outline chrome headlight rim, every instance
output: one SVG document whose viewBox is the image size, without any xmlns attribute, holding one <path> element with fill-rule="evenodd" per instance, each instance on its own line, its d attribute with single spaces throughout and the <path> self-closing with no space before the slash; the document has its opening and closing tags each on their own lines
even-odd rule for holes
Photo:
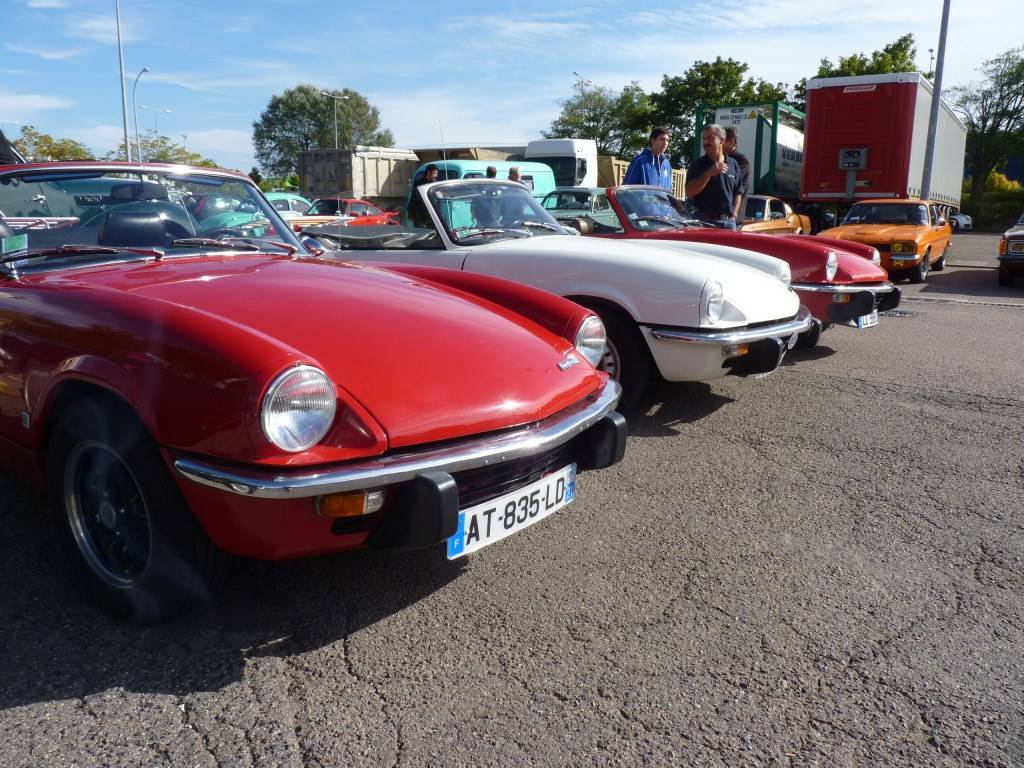
<svg viewBox="0 0 1024 768">
<path fill-rule="evenodd" d="M 289 367 L 277 375 L 272 381 L 260 404 L 260 420 L 263 433 L 268 442 L 276 448 L 289 453 L 297 453 L 307 450 L 320 442 L 330 429 L 336 414 L 337 404 L 334 384 L 324 371 L 314 366 L 306 364 L 300 364 Z M 293 382 L 295 377 L 310 376 L 314 379 L 321 379 L 324 403 L 320 410 L 319 424 L 315 424 L 305 430 L 305 435 L 301 438 L 279 425 L 275 425 L 272 420 L 278 415 L 273 407 L 283 388 Z"/>
<path fill-rule="evenodd" d="M 701 303 L 701 308 L 702 324 L 713 325 L 717 323 L 721 318 L 724 307 L 724 290 L 720 282 L 712 279 L 707 281 L 702 292 Z"/>
<path fill-rule="evenodd" d="M 838 270 L 838 256 L 836 252 L 829 250 L 825 267 L 825 273 L 826 281 L 831 282 L 834 280 Z"/>
<path fill-rule="evenodd" d="M 791 268 L 788 262 L 780 259 L 779 264 L 776 269 L 776 275 L 781 282 L 786 286 L 790 286 L 792 282 L 792 277 Z"/>
<path fill-rule="evenodd" d="M 573 342 L 574 349 L 579 353 L 595 368 L 599 367 L 604 355 L 607 341 L 607 332 L 601 318 L 596 315 L 591 315 L 581 323 Z"/>
<path fill-rule="evenodd" d="M 872 247 L 871 262 L 876 266 L 881 266 L 881 256 L 880 251 L 876 248 Z"/>
</svg>

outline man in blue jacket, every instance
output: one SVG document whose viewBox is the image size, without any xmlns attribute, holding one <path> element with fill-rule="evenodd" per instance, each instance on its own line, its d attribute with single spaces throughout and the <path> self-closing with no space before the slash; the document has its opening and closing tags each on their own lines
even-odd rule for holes
<svg viewBox="0 0 1024 768">
<path fill-rule="evenodd" d="M 650 133 L 650 148 L 644 150 L 632 160 L 628 168 L 622 184 L 633 184 L 659 186 L 672 191 L 672 171 L 669 159 L 666 153 L 670 137 L 668 130 L 663 127 L 655 127 Z"/>
</svg>

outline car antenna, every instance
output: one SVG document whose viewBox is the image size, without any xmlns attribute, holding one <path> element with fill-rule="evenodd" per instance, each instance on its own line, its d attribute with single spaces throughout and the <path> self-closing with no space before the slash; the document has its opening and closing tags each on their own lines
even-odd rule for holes
<svg viewBox="0 0 1024 768">
<path fill-rule="evenodd" d="M 440 131 L 441 143 L 442 158 L 445 163 L 447 160 L 443 130 L 443 124 L 441 120 L 439 120 L 439 127 Z"/>
</svg>

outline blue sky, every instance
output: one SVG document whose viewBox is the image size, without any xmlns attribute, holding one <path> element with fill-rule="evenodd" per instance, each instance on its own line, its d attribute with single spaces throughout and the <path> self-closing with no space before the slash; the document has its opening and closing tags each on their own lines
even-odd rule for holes
<svg viewBox="0 0 1024 768">
<path fill-rule="evenodd" d="M 559 112 L 559 102 L 572 93 L 574 69 L 598 85 L 618 88 L 635 79 L 650 91 L 658 88 L 663 74 L 682 74 L 695 60 L 729 56 L 749 64 L 753 76 L 790 83 L 815 71 L 820 58 L 874 50 L 908 32 L 916 34 L 921 69 L 928 68 L 928 47 L 937 48 L 941 0 L 901 4 L 887 0 L 836 0 L 814 4 L 801 0 L 691 2 L 644 5 L 597 0 L 576 3 L 522 2 L 367 2 L 191 0 L 120 0 L 129 99 L 134 76 L 145 65 L 151 69 L 139 81 L 136 104 L 154 108 L 139 111 L 140 129 L 152 128 L 156 119 L 160 132 L 227 167 L 249 169 L 254 163 L 250 128 L 272 95 L 300 83 L 358 90 L 381 110 L 383 126 L 391 129 L 399 146 L 437 145 L 442 127 L 447 144 L 513 144 L 536 138 Z M 26 123 L 55 136 L 77 139 L 101 154 L 117 146 L 122 136 L 113 0 L 0 0 L 3 36 L 0 46 L 0 127 L 11 137 Z M 1020 0 L 954 0 L 947 49 L 946 86 L 977 79 L 980 63 L 1019 43 Z"/>
</svg>

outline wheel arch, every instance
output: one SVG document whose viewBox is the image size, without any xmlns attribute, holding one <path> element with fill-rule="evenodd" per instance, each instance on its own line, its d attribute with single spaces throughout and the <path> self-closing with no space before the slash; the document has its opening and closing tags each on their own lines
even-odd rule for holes
<svg viewBox="0 0 1024 768">
<path fill-rule="evenodd" d="M 150 425 L 146 424 L 140 413 L 123 394 L 98 383 L 76 378 L 66 378 L 57 382 L 46 394 L 45 399 L 38 410 L 33 429 L 37 436 L 37 444 L 48 450 L 53 433 L 64 414 L 73 404 L 88 399 L 93 399 L 124 416 L 134 418 L 150 435 L 154 434 Z"/>
</svg>

